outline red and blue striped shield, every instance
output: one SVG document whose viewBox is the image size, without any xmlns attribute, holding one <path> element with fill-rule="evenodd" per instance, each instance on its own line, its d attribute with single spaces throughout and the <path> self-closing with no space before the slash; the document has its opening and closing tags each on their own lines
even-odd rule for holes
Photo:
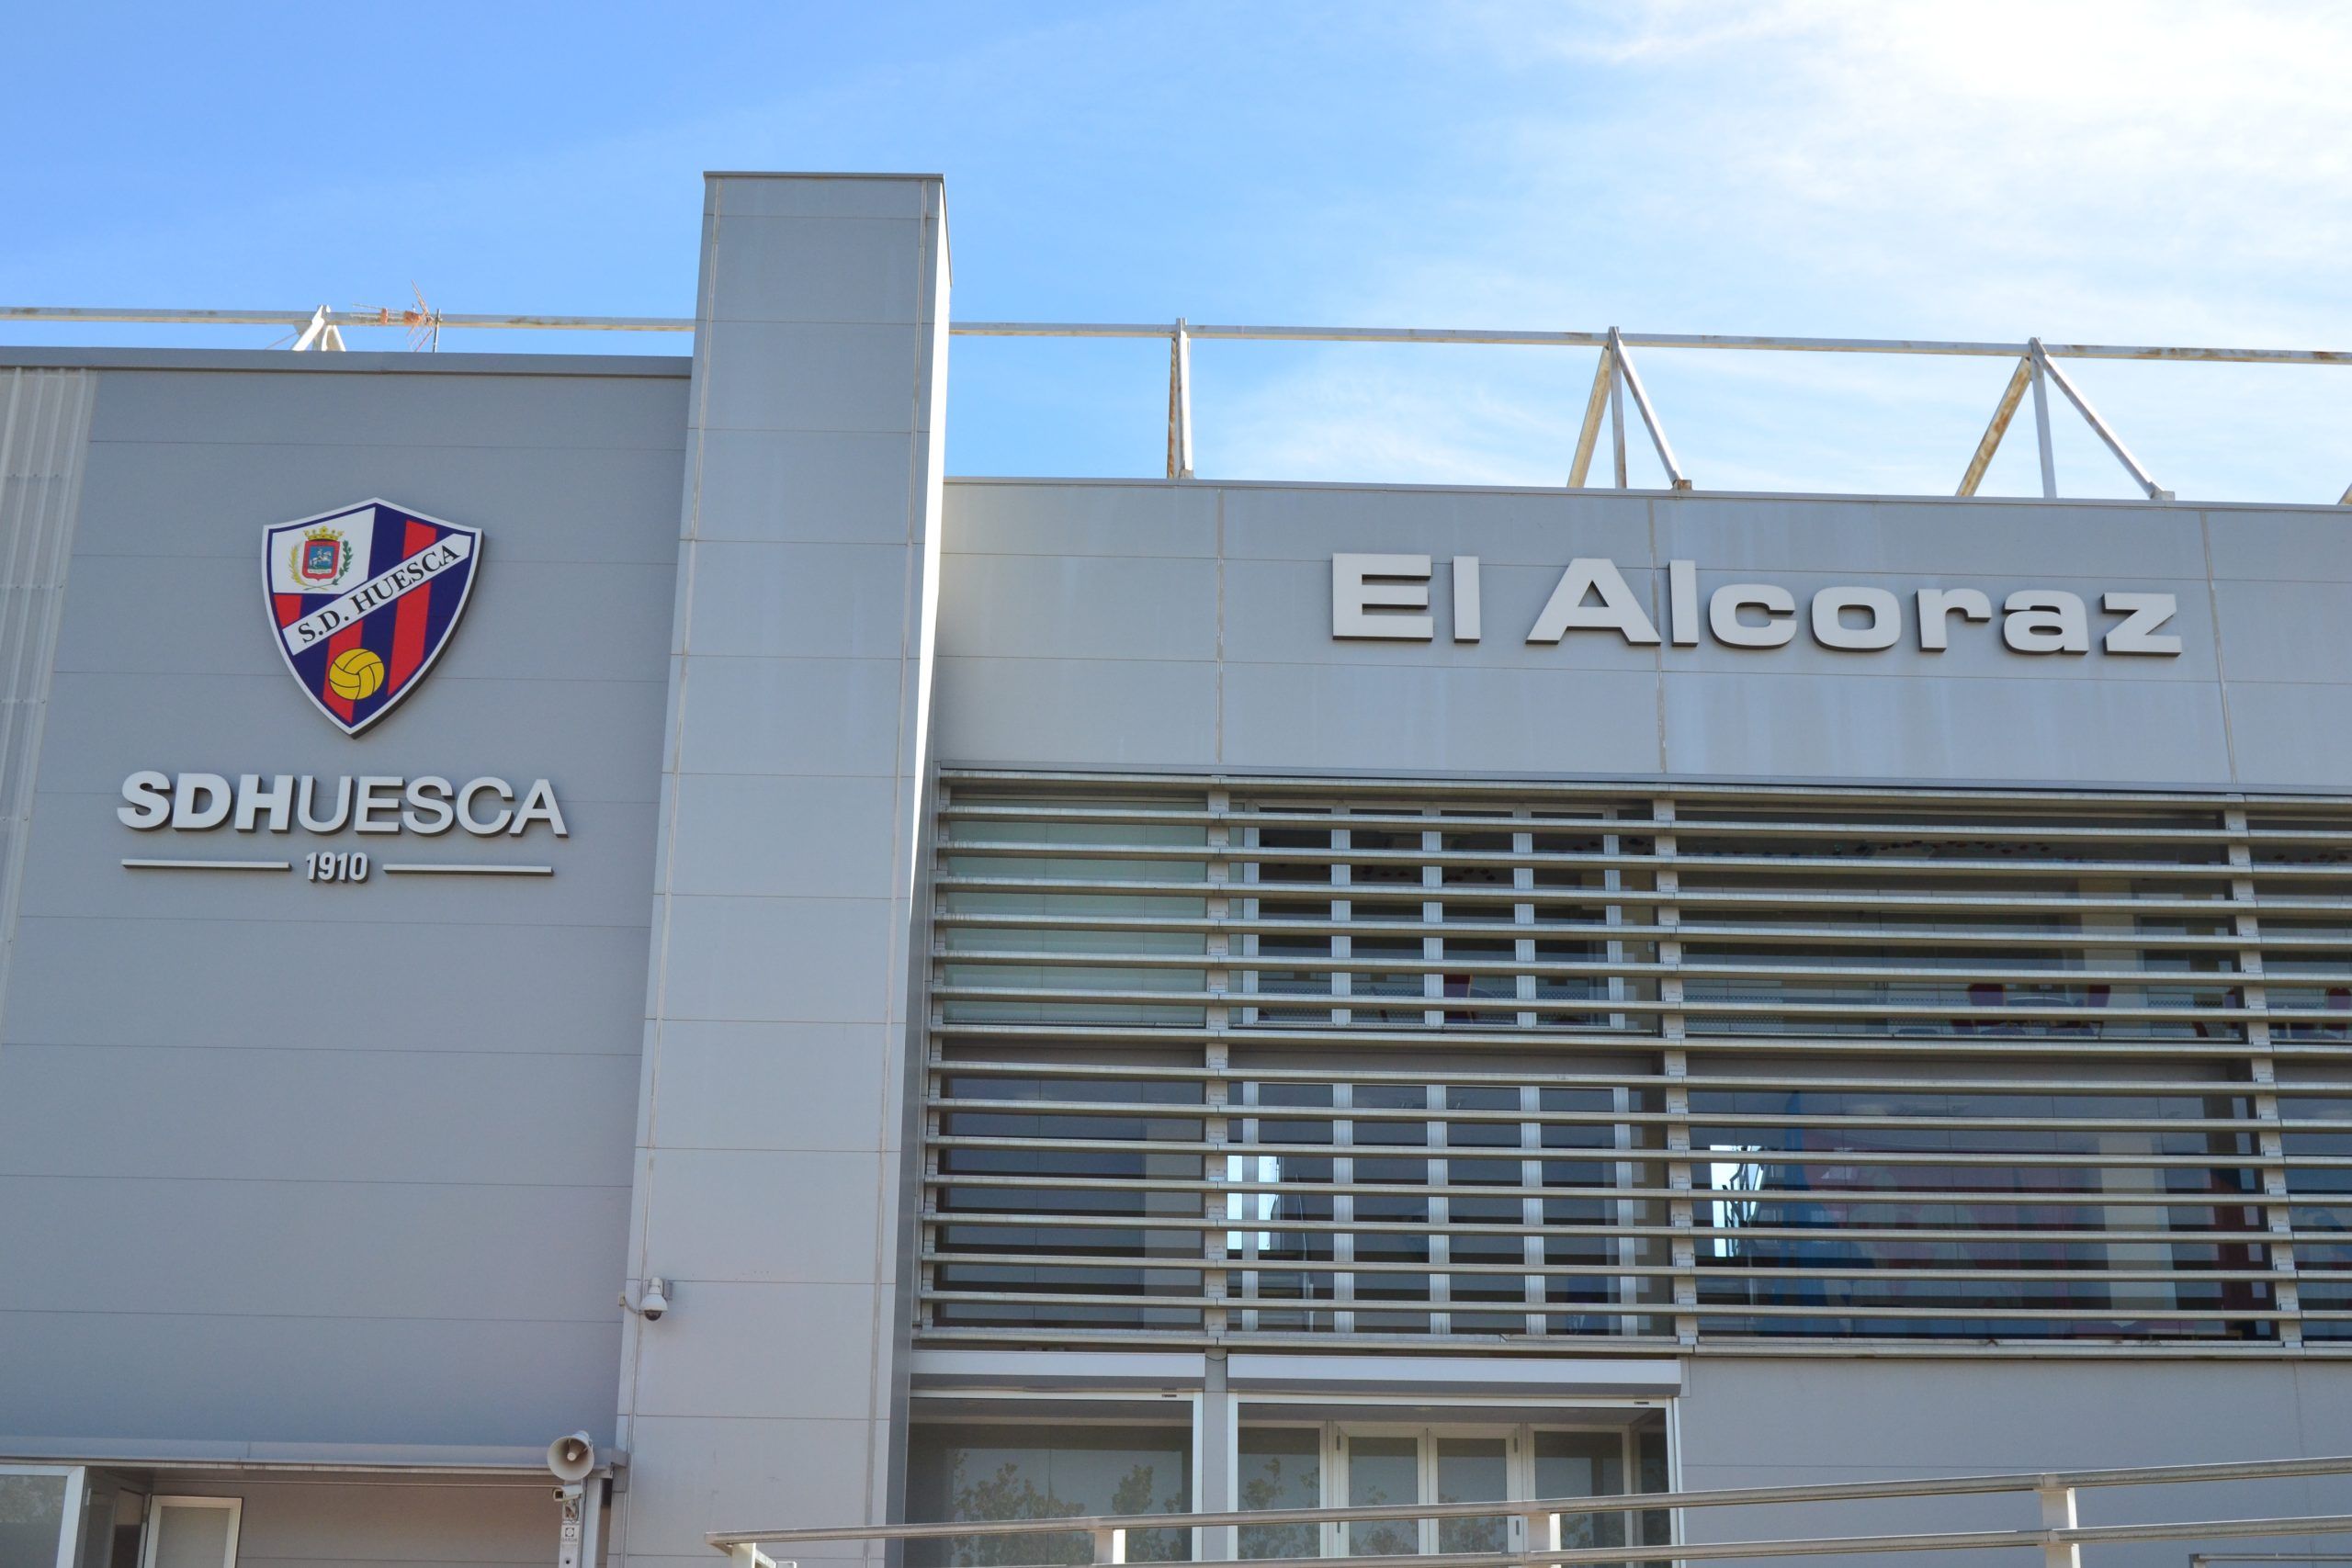
<svg viewBox="0 0 2352 1568">
<path fill-rule="evenodd" d="M 383 716 L 421 682 L 450 638 L 469 599 L 481 553 L 482 531 L 424 515 L 380 499 L 266 528 L 263 547 L 263 584 L 272 624 L 287 666 L 313 705 L 346 734 L 356 735 Z"/>
</svg>

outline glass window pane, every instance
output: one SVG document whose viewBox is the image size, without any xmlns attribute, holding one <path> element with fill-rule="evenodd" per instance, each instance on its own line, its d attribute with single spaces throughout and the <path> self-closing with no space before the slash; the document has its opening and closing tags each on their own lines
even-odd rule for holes
<svg viewBox="0 0 2352 1568">
<path fill-rule="evenodd" d="M 1351 1506 L 1377 1506 L 1419 1502 L 1419 1438 L 1413 1436 L 1353 1436 L 1348 1443 L 1348 1501 Z M 1353 1555 L 1403 1554 L 1419 1551 L 1419 1529 L 1412 1520 L 1351 1523 L 1348 1527 L 1348 1553 Z"/>
<path fill-rule="evenodd" d="M 1321 1505 L 1320 1434 L 1319 1428 L 1245 1428 L 1239 1433 L 1238 1507 L 1248 1510 L 1314 1507 Z M 1246 1527 L 1238 1530 L 1238 1554 L 1244 1559 L 1306 1557 L 1319 1555 L 1319 1528 L 1310 1523 L 1281 1526 Z"/>
<path fill-rule="evenodd" d="M 1506 1443 L 1504 1438 L 1440 1437 L 1435 1440 L 1439 1502 L 1505 1501 L 1510 1494 Z M 1440 1520 L 1438 1551 L 1444 1552 L 1500 1551 L 1507 1547 L 1506 1518 L 1498 1517 Z"/>
<path fill-rule="evenodd" d="M 1618 1432 L 1537 1431 L 1533 1437 L 1536 1492 L 1546 1499 L 1615 1495 L 1625 1491 L 1623 1438 Z M 1562 1548 L 1610 1547 L 1624 1544 L 1624 1516 L 1618 1513 L 1562 1516 Z"/>
<path fill-rule="evenodd" d="M 62 1527 L 66 1477 L 61 1474 L 0 1474 L 0 1568 L 55 1568 Z"/>
<path fill-rule="evenodd" d="M 910 1438 L 909 1514 L 917 1522 L 1043 1519 L 1096 1515 L 1185 1512 L 1191 1508 L 1189 1431 L 1179 1427 L 1088 1427 L 1059 1424 L 918 1425 Z M 1093 1558 L 1091 1537 L 1076 1532 L 1067 1535 L 977 1536 L 909 1544 L 909 1562 L 919 1568 L 987 1568 L 1001 1564 L 1087 1563 Z M 1131 1531 L 1127 1540 L 1128 1562 L 1169 1562 L 1190 1558 L 1188 1530 Z"/>
</svg>

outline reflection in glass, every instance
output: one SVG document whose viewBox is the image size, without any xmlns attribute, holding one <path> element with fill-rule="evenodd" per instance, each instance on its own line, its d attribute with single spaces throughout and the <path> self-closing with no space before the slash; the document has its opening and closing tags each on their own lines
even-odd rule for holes
<svg viewBox="0 0 2352 1568">
<path fill-rule="evenodd" d="M 909 1517 L 919 1522 L 1045 1519 L 1097 1515 L 1185 1512 L 1192 1506 L 1188 1433 L 1177 1427 L 1089 1427 L 1058 1424 L 914 1427 L 909 1450 Z M 909 1543 L 908 1561 L 915 1568 L 994 1568 L 1007 1564 L 1088 1563 L 1092 1561 L 1092 1540 L 1081 1532 L 1066 1535 L 973 1536 Z M 1126 1554 L 1129 1562 L 1168 1562 L 1190 1559 L 1189 1530 L 1129 1531 Z"/>
<path fill-rule="evenodd" d="M 1616 1495 L 1625 1492 L 1623 1441 L 1620 1432 L 1537 1431 L 1533 1436 L 1535 1489 L 1539 1496 L 1547 1499 Z M 1561 1547 L 1570 1549 L 1619 1546 L 1626 1540 L 1625 1514 L 1612 1513 L 1566 1514 L 1561 1517 Z"/>
<path fill-rule="evenodd" d="M 1509 1496 L 1509 1483 L 1506 1441 L 1502 1437 L 1440 1437 L 1435 1441 L 1439 1502 L 1505 1501 Z M 1438 1550 L 1442 1552 L 1498 1551 L 1505 1550 L 1507 1543 L 1506 1518 L 1499 1516 L 1439 1520 Z"/>
<path fill-rule="evenodd" d="M 62 1474 L 0 1474 L 0 1564 L 7 1568 L 54 1568 L 62 1525 L 66 1477 Z"/>
<path fill-rule="evenodd" d="M 1239 1434 L 1237 1506 L 1246 1510 L 1317 1507 L 1321 1504 L 1321 1431 L 1313 1427 L 1244 1428 Z M 1245 1559 L 1310 1557 L 1319 1555 L 1319 1528 L 1312 1523 L 1241 1528 L 1238 1532 L 1238 1555 Z"/>
<path fill-rule="evenodd" d="M 1355 1507 L 1419 1502 L 1419 1439 L 1412 1436 L 1359 1436 L 1351 1438 L 1348 1448 L 1348 1504 Z M 1410 1520 L 1350 1522 L 1348 1526 L 1348 1555 L 1412 1554 L 1419 1550 L 1418 1524 Z"/>
</svg>

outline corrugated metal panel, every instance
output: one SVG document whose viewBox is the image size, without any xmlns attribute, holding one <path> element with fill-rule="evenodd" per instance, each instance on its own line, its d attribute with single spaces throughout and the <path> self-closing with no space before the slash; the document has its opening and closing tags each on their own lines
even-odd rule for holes
<svg viewBox="0 0 2352 1568">
<path fill-rule="evenodd" d="M 0 599 L 0 1017 L 5 1014 L 24 856 L 28 846 L 42 730 L 85 455 L 96 378 L 86 371 L 16 369 L 0 377 L 0 566 L 5 566 L 5 597 Z"/>
<path fill-rule="evenodd" d="M 1484 1348 L 2018 1344 L 2267 1353 L 2351 1348 L 2352 1116 L 2352 801 L 1950 791 L 1768 791 L 1228 779 L 1111 780 L 964 772 L 945 777 L 936 878 L 922 1332 L 929 1341 L 1393 1342 Z"/>
</svg>

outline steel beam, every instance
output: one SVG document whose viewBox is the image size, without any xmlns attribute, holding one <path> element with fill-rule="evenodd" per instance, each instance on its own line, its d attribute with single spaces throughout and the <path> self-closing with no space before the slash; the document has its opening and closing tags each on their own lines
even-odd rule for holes
<svg viewBox="0 0 2352 1568">
<path fill-rule="evenodd" d="M 1597 443 L 1602 418 L 1610 404 L 1613 376 L 1613 361 L 1611 354 L 1605 347 L 1597 361 L 1595 373 L 1582 421 L 1567 481 L 1568 488 L 1586 487 L 1590 464 Z"/>
<path fill-rule="evenodd" d="M 1185 321 L 1180 317 L 1170 333 L 1170 358 L 1167 470 L 1169 479 L 1194 478 L 1190 367 L 1190 333 Z"/>
<path fill-rule="evenodd" d="M 1611 351 L 1622 379 L 1638 410 L 1672 491 L 1690 491 L 1693 485 L 1681 470 L 1618 330 L 1612 327 L 1609 334 Z M 1625 482 L 1621 466 L 1619 480 L 1622 489 Z"/>
<path fill-rule="evenodd" d="M 2158 486 L 2117 434 L 2098 414 L 2071 380 L 2049 358 L 2047 352 L 2036 339 L 2030 348 L 2040 369 L 2052 381 L 2100 438 L 2150 500 L 2174 500 L 2172 492 Z"/>
<path fill-rule="evenodd" d="M 1997 404 L 1995 412 L 1970 461 L 1955 494 L 1960 497 L 1973 497 L 2031 381 L 2030 356 L 2020 356 Z"/>
</svg>

